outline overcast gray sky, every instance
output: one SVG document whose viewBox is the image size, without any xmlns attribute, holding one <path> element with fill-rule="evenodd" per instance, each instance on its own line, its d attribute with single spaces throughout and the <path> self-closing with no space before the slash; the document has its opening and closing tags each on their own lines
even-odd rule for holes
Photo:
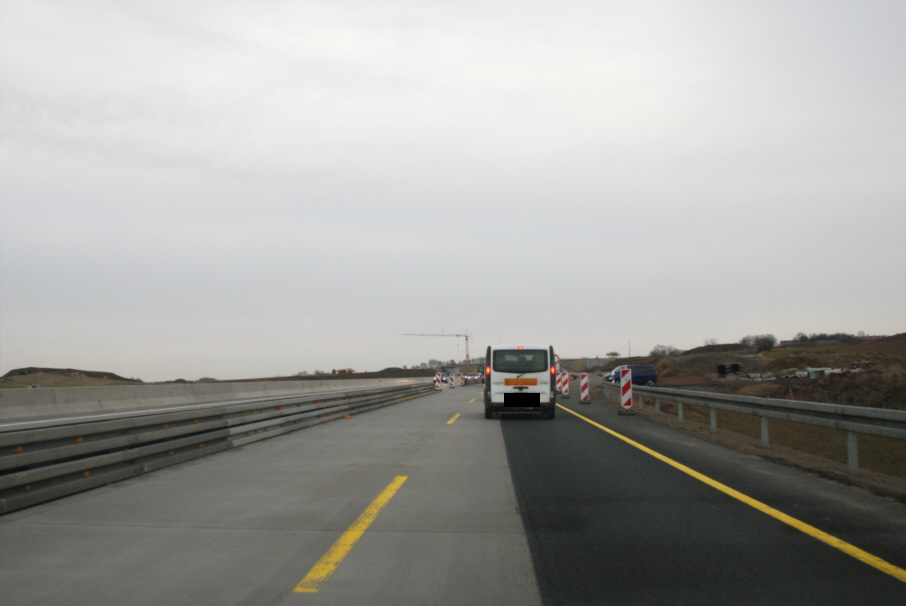
<svg viewBox="0 0 906 606">
<path fill-rule="evenodd" d="M 906 332 L 906 2 L 894 1 L 610 2 L 347 2 L 37 1 L 0 0 L 0 372 L 29 365 L 105 370 L 149 380 L 258 377 L 344 367 L 365 370 L 465 356 L 461 339 L 403 337 L 400 333 L 473 332 L 473 354 L 497 342 L 552 343 L 564 358 L 622 352 L 647 353 L 656 343 L 691 349 L 710 337 L 731 343 L 748 334 L 840 331 L 890 334 Z"/>
</svg>

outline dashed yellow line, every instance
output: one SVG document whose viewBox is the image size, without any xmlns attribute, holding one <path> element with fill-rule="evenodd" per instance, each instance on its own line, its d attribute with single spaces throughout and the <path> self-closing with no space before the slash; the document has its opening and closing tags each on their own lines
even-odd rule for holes
<svg viewBox="0 0 906 606">
<path fill-rule="evenodd" d="M 448 424 L 452 424 L 459 418 L 460 414 L 461 413 L 457 413 L 446 423 Z"/>
<path fill-rule="evenodd" d="M 475 402 L 477 400 L 474 398 L 469 401 L 470 404 Z"/>
<path fill-rule="evenodd" d="M 369 506 L 349 528 L 328 550 L 296 587 L 293 591 L 297 593 L 316 593 L 321 589 L 373 522 L 382 509 L 387 505 L 408 477 L 404 476 L 397 476 L 387 487 Z"/>
<path fill-rule="evenodd" d="M 708 485 L 756 509 L 865 563 L 901 581 L 906 583 L 906 571 L 880 558 L 765 504 L 704 475 L 631 439 L 591 420 L 561 405 L 556 406 L 598 428 Z"/>
</svg>

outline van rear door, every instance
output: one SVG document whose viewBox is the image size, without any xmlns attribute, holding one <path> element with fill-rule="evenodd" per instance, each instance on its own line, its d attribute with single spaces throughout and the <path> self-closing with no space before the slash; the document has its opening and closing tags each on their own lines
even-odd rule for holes
<svg viewBox="0 0 906 606">
<path fill-rule="evenodd" d="M 551 381 L 549 351 L 548 347 L 515 346 L 511 348 L 491 348 L 491 401 L 507 409 L 537 409 L 543 405 L 549 405 L 551 401 Z"/>
</svg>

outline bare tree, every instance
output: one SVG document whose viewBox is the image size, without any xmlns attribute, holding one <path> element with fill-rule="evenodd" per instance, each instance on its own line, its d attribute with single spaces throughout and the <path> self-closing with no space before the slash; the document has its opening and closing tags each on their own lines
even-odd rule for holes
<svg viewBox="0 0 906 606">
<path fill-rule="evenodd" d="M 620 357 L 620 356 L 619 352 L 615 351 L 611 351 L 606 354 L 607 357 L 612 358 L 616 358 Z"/>
<path fill-rule="evenodd" d="M 674 356 L 680 353 L 678 349 L 671 345 L 656 345 L 649 354 L 651 356 Z"/>
<path fill-rule="evenodd" d="M 776 337 L 772 334 L 765 334 L 763 335 L 748 335 L 740 339 L 740 343 L 746 345 L 756 347 L 758 352 L 771 351 L 778 341 Z"/>
</svg>

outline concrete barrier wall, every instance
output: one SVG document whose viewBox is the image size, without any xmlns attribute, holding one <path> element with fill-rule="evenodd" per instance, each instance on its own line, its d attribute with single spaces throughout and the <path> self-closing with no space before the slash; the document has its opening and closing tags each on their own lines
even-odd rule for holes
<svg viewBox="0 0 906 606">
<path fill-rule="evenodd" d="M 219 383 L 163 384 L 132 386 L 79 387 L 66 388 L 0 389 L 0 422 L 7 422 L 114 412 L 122 412 L 152 408 L 164 408 L 207 403 L 270 397 L 301 395 L 312 393 L 410 385 L 431 382 L 433 377 L 393 379 L 355 379 Z"/>
</svg>

